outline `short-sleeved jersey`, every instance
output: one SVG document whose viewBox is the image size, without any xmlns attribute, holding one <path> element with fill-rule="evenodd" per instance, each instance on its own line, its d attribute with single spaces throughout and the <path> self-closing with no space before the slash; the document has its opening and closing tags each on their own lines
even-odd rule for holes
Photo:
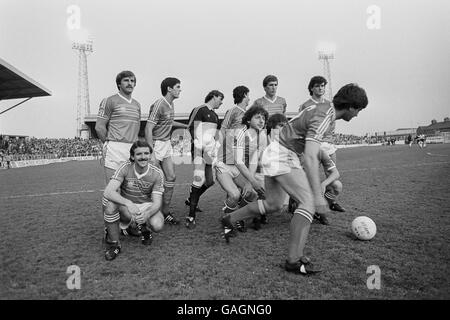
<svg viewBox="0 0 450 320">
<path fill-rule="evenodd" d="M 245 127 L 238 132 L 235 139 L 235 149 L 243 150 L 244 159 L 241 159 L 245 164 L 247 168 L 250 166 L 250 161 L 252 161 L 254 153 L 257 152 L 256 162 L 257 168 L 256 172 L 260 172 L 260 162 L 262 154 L 264 150 L 267 146 L 269 142 L 265 129 L 258 132 L 254 130 Z"/>
<path fill-rule="evenodd" d="M 245 110 L 240 107 L 236 106 L 234 106 L 234 107 L 226 111 L 223 122 L 222 121 L 221 128 L 222 130 L 233 129 L 240 129 L 246 126 L 242 124 L 242 119 L 245 112 Z"/>
<path fill-rule="evenodd" d="M 135 203 L 144 203 L 152 201 L 152 194 L 163 194 L 164 190 L 164 176 L 162 170 L 151 164 L 148 165 L 148 171 L 141 175 L 137 173 L 132 162 L 126 161 L 119 167 L 111 178 L 121 182 L 120 192 L 123 197 Z"/>
<path fill-rule="evenodd" d="M 319 159 L 320 163 L 322 166 L 326 175 L 328 176 L 333 169 L 336 168 L 336 164 L 334 162 L 325 150 L 321 149 L 320 148 L 319 155 Z"/>
<path fill-rule="evenodd" d="M 230 165 L 234 165 L 234 149 L 236 140 L 236 136 L 240 130 L 246 127 L 242 122 L 243 115 L 245 114 L 245 110 L 237 106 L 235 106 L 225 112 L 225 116 L 221 126 L 221 132 L 223 140 L 218 155 L 218 160 L 226 164 Z"/>
<path fill-rule="evenodd" d="M 219 120 L 218 116 L 214 110 L 209 108 L 208 106 L 204 104 L 193 109 L 189 117 L 188 128 L 192 138 L 196 138 L 194 135 L 194 129 L 201 123 L 202 128 L 201 129 L 202 133 L 208 132 L 208 135 L 212 135 L 212 137 L 216 137 L 215 132 L 218 128 Z"/>
<path fill-rule="evenodd" d="M 302 104 L 300 106 L 298 112 L 300 112 L 304 109 L 312 105 L 313 105 L 321 103 L 327 103 L 331 102 L 329 100 L 324 98 L 320 101 L 318 101 L 314 100 L 312 97 L 310 98 Z"/>
<path fill-rule="evenodd" d="M 321 103 L 323 104 L 312 105 L 306 108 L 295 117 L 290 120 L 281 130 L 280 134 L 279 143 L 285 147 L 295 152 L 299 156 L 303 153 L 306 141 L 311 140 L 320 143 L 323 141 L 324 136 L 328 135 L 330 132 L 334 132 L 335 122 L 335 110 L 332 103 Z"/>
<path fill-rule="evenodd" d="M 330 101 L 324 98 L 323 98 L 321 102 L 314 100 L 311 96 L 311 98 L 304 102 L 299 108 L 299 112 L 300 112 L 304 109 L 312 105 L 315 105 L 321 103 L 330 103 Z M 334 130 L 328 132 L 326 136 L 322 140 L 330 143 L 333 144 L 333 138 Z"/>
<path fill-rule="evenodd" d="M 258 145 L 257 142 L 257 134 L 251 134 L 250 129 L 244 127 L 238 131 L 235 137 L 234 142 L 234 148 L 242 151 L 241 154 L 243 156 L 240 160 L 249 168 L 250 159 L 253 154 L 257 149 Z"/>
<path fill-rule="evenodd" d="M 140 128 L 141 107 L 139 103 L 134 99 L 129 100 L 119 94 L 114 95 L 106 98 L 101 102 L 98 113 L 97 119 L 108 120 L 108 127 L 106 140 L 129 143 L 133 143 L 138 140 L 138 136 Z"/>
<path fill-rule="evenodd" d="M 268 98 L 264 96 L 255 100 L 252 106 L 258 106 L 263 107 L 268 113 L 270 118 L 271 115 L 279 113 L 284 114 L 287 107 L 287 104 L 285 99 L 281 97 L 276 97 L 272 100 Z"/>
<path fill-rule="evenodd" d="M 154 124 L 153 133 L 153 140 L 160 140 L 165 141 L 170 140 L 170 137 L 174 119 L 174 109 L 173 104 L 171 104 L 163 97 L 152 104 L 150 108 L 147 122 Z"/>
</svg>

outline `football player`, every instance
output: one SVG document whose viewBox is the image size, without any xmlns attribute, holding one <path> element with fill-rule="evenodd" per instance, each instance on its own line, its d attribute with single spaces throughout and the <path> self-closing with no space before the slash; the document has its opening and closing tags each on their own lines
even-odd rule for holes
<svg viewBox="0 0 450 320">
<path fill-rule="evenodd" d="M 150 245 L 152 241 L 152 237 L 151 230 L 158 232 L 163 228 L 164 222 L 164 218 L 160 210 L 162 202 L 162 197 L 164 189 L 164 178 L 162 170 L 149 162 L 153 149 L 146 141 L 138 141 L 132 144 L 129 153 L 130 156 L 129 161 L 123 163 L 116 171 L 111 178 L 104 192 L 104 197 L 109 200 L 104 211 L 106 252 L 105 255 L 106 260 L 114 260 L 121 250 L 121 245 L 119 239 L 119 229 L 127 229 L 130 224 L 136 223 L 141 235 L 141 240 L 144 245 Z"/>
<path fill-rule="evenodd" d="M 212 168 L 216 155 L 216 134 L 219 123 L 219 118 L 215 111 L 223 104 L 224 94 L 217 90 L 210 91 L 205 99 L 205 103 L 193 109 L 190 115 L 188 127 L 192 138 L 192 143 L 191 147 L 194 166 L 194 175 L 189 198 L 185 201 L 190 207 L 189 213 L 185 220 L 185 224 L 187 228 L 194 228 L 196 224 L 196 211 L 198 211 L 198 203 L 201 195 L 210 187 L 214 184 L 214 180 Z"/>
<path fill-rule="evenodd" d="M 187 125 L 174 121 L 174 106 L 173 101 L 179 97 L 181 92 L 180 80 L 173 78 L 165 78 L 161 84 L 161 89 L 162 97 L 155 102 L 150 107 L 149 114 L 145 130 L 145 137 L 149 145 L 153 146 L 155 158 L 159 163 L 165 175 L 165 179 L 162 212 L 165 217 L 165 222 L 172 225 L 176 225 L 180 222 L 170 213 L 170 204 L 174 189 L 176 179 L 174 162 L 172 158 L 173 152 L 171 141 L 171 134 L 172 128 L 182 128 L 186 129 Z"/>
<path fill-rule="evenodd" d="M 218 160 L 215 167 L 216 171 L 216 177 L 222 188 L 227 194 L 223 211 L 226 213 L 231 212 L 244 205 L 256 199 L 258 195 L 263 195 L 264 191 L 263 182 L 255 176 L 258 166 L 258 148 L 263 148 L 260 139 L 260 133 L 264 128 L 268 117 L 266 110 L 261 107 L 252 107 L 244 113 L 241 122 L 243 126 L 234 133 L 234 143 L 231 149 L 228 145 L 225 152 Z M 235 88 L 233 92 L 234 101 L 239 108 L 247 108 L 249 100 L 249 89 L 243 86 Z M 240 232 L 246 230 L 243 219 L 237 222 L 237 228 Z M 233 137 L 227 131 L 227 139 Z"/>
<path fill-rule="evenodd" d="M 264 108 L 268 112 L 269 116 L 276 114 L 285 114 L 287 106 L 286 100 L 283 98 L 276 95 L 278 86 L 278 80 L 276 76 L 272 75 L 267 75 L 263 80 L 263 87 L 266 94 L 262 97 L 255 100 L 252 106 L 259 106 Z"/>
<path fill-rule="evenodd" d="M 319 173 L 318 155 L 323 137 L 334 128 L 336 119 L 343 119 L 348 122 L 367 106 L 368 100 L 365 91 L 356 84 L 348 84 L 341 88 L 333 98 L 333 103 L 321 103 L 306 108 L 284 126 L 281 131 L 279 141 L 272 141 L 263 153 L 262 167 L 265 178 L 265 200 L 261 199 L 224 216 L 221 221 L 224 239 L 228 242 L 234 228 L 234 223 L 242 219 L 257 217 L 262 214 L 278 212 L 282 207 L 286 192 L 299 204 L 291 219 L 287 258 L 284 265 L 286 271 L 304 275 L 316 273 L 320 271 L 304 253 L 306 243 L 314 213 L 325 214 L 330 211 L 322 191 Z M 305 170 L 301 166 L 299 158 L 303 153 Z"/>
</svg>

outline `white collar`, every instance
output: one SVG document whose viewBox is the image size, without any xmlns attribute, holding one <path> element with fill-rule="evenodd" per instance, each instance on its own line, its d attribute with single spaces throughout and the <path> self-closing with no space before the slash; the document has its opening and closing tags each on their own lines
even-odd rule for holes
<svg viewBox="0 0 450 320">
<path fill-rule="evenodd" d="M 313 97 L 310 98 L 313 102 L 318 103 L 324 103 L 325 102 L 325 98 L 323 96 L 320 101 L 316 101 Z"/>
<path fill-rule="evenodd" d="M 131 104 L 132 102 L 132 97 L 130 100 L 125 97 L 119 92 L 118 93 L 118 94 L 121 98 L 125 100 L 129 103 Z"/>
<path fill-rule="evenodd" d="M 210 106 L 206 103 L 203 105 L 206 106 L 209 110 L 214 111 L 213 107 Z"/>
<path fill-rule="evenodd" d="M 245 113 L 246 111 L 247 110 L 243 109 L 237 105 L 234 106 L 239 109 Z"/>
<path fill-rule="evenodd" d="M 146 175 L 147 175 L 150 169 L 150 165 L 147 165 L 147 169 L 143 174 L 139 174 L 136 170 L 135 165 L 136 165 L 134 162 L 133 166 L 134 172 L 137 178 L 140 179 Z"/>
<path fill-rule="evenodd" d="M 265 96 L 267 95 L 264 95 L 263 98 L 264 98 L 270 102 L 273 103 L 277 100 L 278 97 L 276 96 L 275 95 L 273 100 L 270 100 L 270 99 Z"/>
<path fill-rule="evenodd" d="M 165 98 L 166 97 L 162 97 L 167 104 L 171 107 L 172 107 L 172 104 L 168 102 Z"/>
</svg>

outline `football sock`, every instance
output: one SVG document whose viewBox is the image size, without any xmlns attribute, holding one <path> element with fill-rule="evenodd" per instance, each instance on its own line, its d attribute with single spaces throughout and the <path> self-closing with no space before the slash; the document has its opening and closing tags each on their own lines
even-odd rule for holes
<svg viewBox="0 0 450 320">
<path fill-rule="evenodd" d="M 201 188 L 197 187 L 198 186 L 191 185 L 190 200 L 190 205 L 189 216 L 195 218 L 196 216 L 196 207 L 197 207 L 201 192 Z"/>
<path fill-rule="evenodd" d="M 307 239 L 311 223 L 309 219 L 302 215 L 298 214 L 294 214 L 291 220 L 290 225 L 290 232 L 288 250 L 288 259 L 291 264 L 299 260 L 304 254 L 303 250 L 306 244 Z"/>
<path fill-rule="evenodd" d="M 165 181 L 164 186 L 163 203 L 162 208 L 162 212 L 165 217 L 170 213 L 170 210 L 169 209 L 173 193 L 175 184 L 175 181 Z"/>
<path fill-rule="evenodd" d="M 112 223 L 108 222 L 105 222 L 106 234 L 107 236 L 105 237 L 106 242 L 118 242 L 119 240 L 120 229 L 119 226 L 119 221 L 117 221 Z"/>
<path fill-rule="evenodd" d="M 230 213 L 234 211 L 238 208 L 238 204 L 233 200 L 229 198 L 227 198 L 224 202 L 225 206 L 224 211 L 225 214 Z"/>
<path fill-rule="evenodd" d="M 328 190 L 324 195 L 326 199 L 327 199 L 329 203 L 334 203 L 336 200 L 336 196 L 330 192 Z"/>
</svg>

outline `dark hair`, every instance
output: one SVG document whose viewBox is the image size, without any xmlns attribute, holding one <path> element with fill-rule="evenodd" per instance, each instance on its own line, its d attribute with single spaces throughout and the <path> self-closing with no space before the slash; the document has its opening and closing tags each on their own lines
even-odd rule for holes
<svg viewBox="0 0 450 320">
<path fill-rule="evenodd" d="M 217 97 L 221 97 L 223 101 L 224 97 L 224 94 L 217 90 L 212 90 L 212 91 L 208 93 L 208 94 L 205 98 L 205 103 L 209 102 L 212 98 Z"/>
<path fill-rule="evenodd" d="M 333 104 L 337 110 L 348 109 L 352 107 L 359 110 L 364 109 L 368 104 L 368 99 L 365 90 L 354 83 L 350 83 L 340 88 L 336 94 L 333 99 Z"/>
<path fill-rule="evenodd" d="M 262 114 L 264 116 L 266 124 L 269 116 L 268 117 L 268 113 L 263 107 L 259 106 L 251 106 L 244 114 L 242 120 L 242 124 L 246 125 L 248 129 L 249 125 L 249 123 L 253 117 L 254 116 L 258 114 Z"/>
<path fill-rule="evenodd" d="M 116 77 L 116 84 L 119 90 L 120 90 L 119 87 L 120 84 L 122 79 L 128 77 L 134 77 L 135 83 L 136 85 L 136 78 L 135 74 L 131 71 L 121 71 Z"/>
<path fill-rule="evenodd" d="M 144 147 L 148 147 L 150 151 L 150 154 L 154 153 L 152 148 L 148 143 L 147 141 L 143 140 L 140 139 L 133 143 L 130 149 L 130 156 L 129 160 L 132 162 L 134 162 L 134 155 L 135 149 Z"/>
<path fill-rule="evenodd" d="M 168 91 L 167 89 L 168 87 L 172 88 L 177 84 L 181 83 L 179 79 L 170 77 L 166 78 L 161 82 L 161 92 L 164 97 L 166 95 Z"/>
<path fill-rule="evenodd" d="M 324 77 L 320 76 L 313 76 L 310 81 L 308 86 L 308 90 L 311 96 L 313 95 L 312 89 L 316 84 L 320 84 L 324 83 L 325 85 L 327 84 L 327 80 Z"/>
<path fill-rule="evenodd" d="M 288 121 L 285 115 L 284 115 L 280 113 L 276 113 L 276 114 L 271 115 L 267 121 L 267 134 L 270 134 L 270 131 L 275 128 L 275 127 L 281 123 L 287 123 Z"/>
<path fill-rule="evenodd" d="M 276 81 L 278 84 L 278 80 L 276 76 L 272 75 L 270 75 L 266 76 L 263 80 L 263 87 L 265 87 L 269 84 L 268 83 Z"/>
<path fill-rule="evenodd" d="M 249 93 L 249 89 L 247 87 L 243 86 L 239 86 L 233 89 L 233 93 L 234 103 L 237 104 L 241 103 L 245 97 L 246 94 Z"/>
</svg>

